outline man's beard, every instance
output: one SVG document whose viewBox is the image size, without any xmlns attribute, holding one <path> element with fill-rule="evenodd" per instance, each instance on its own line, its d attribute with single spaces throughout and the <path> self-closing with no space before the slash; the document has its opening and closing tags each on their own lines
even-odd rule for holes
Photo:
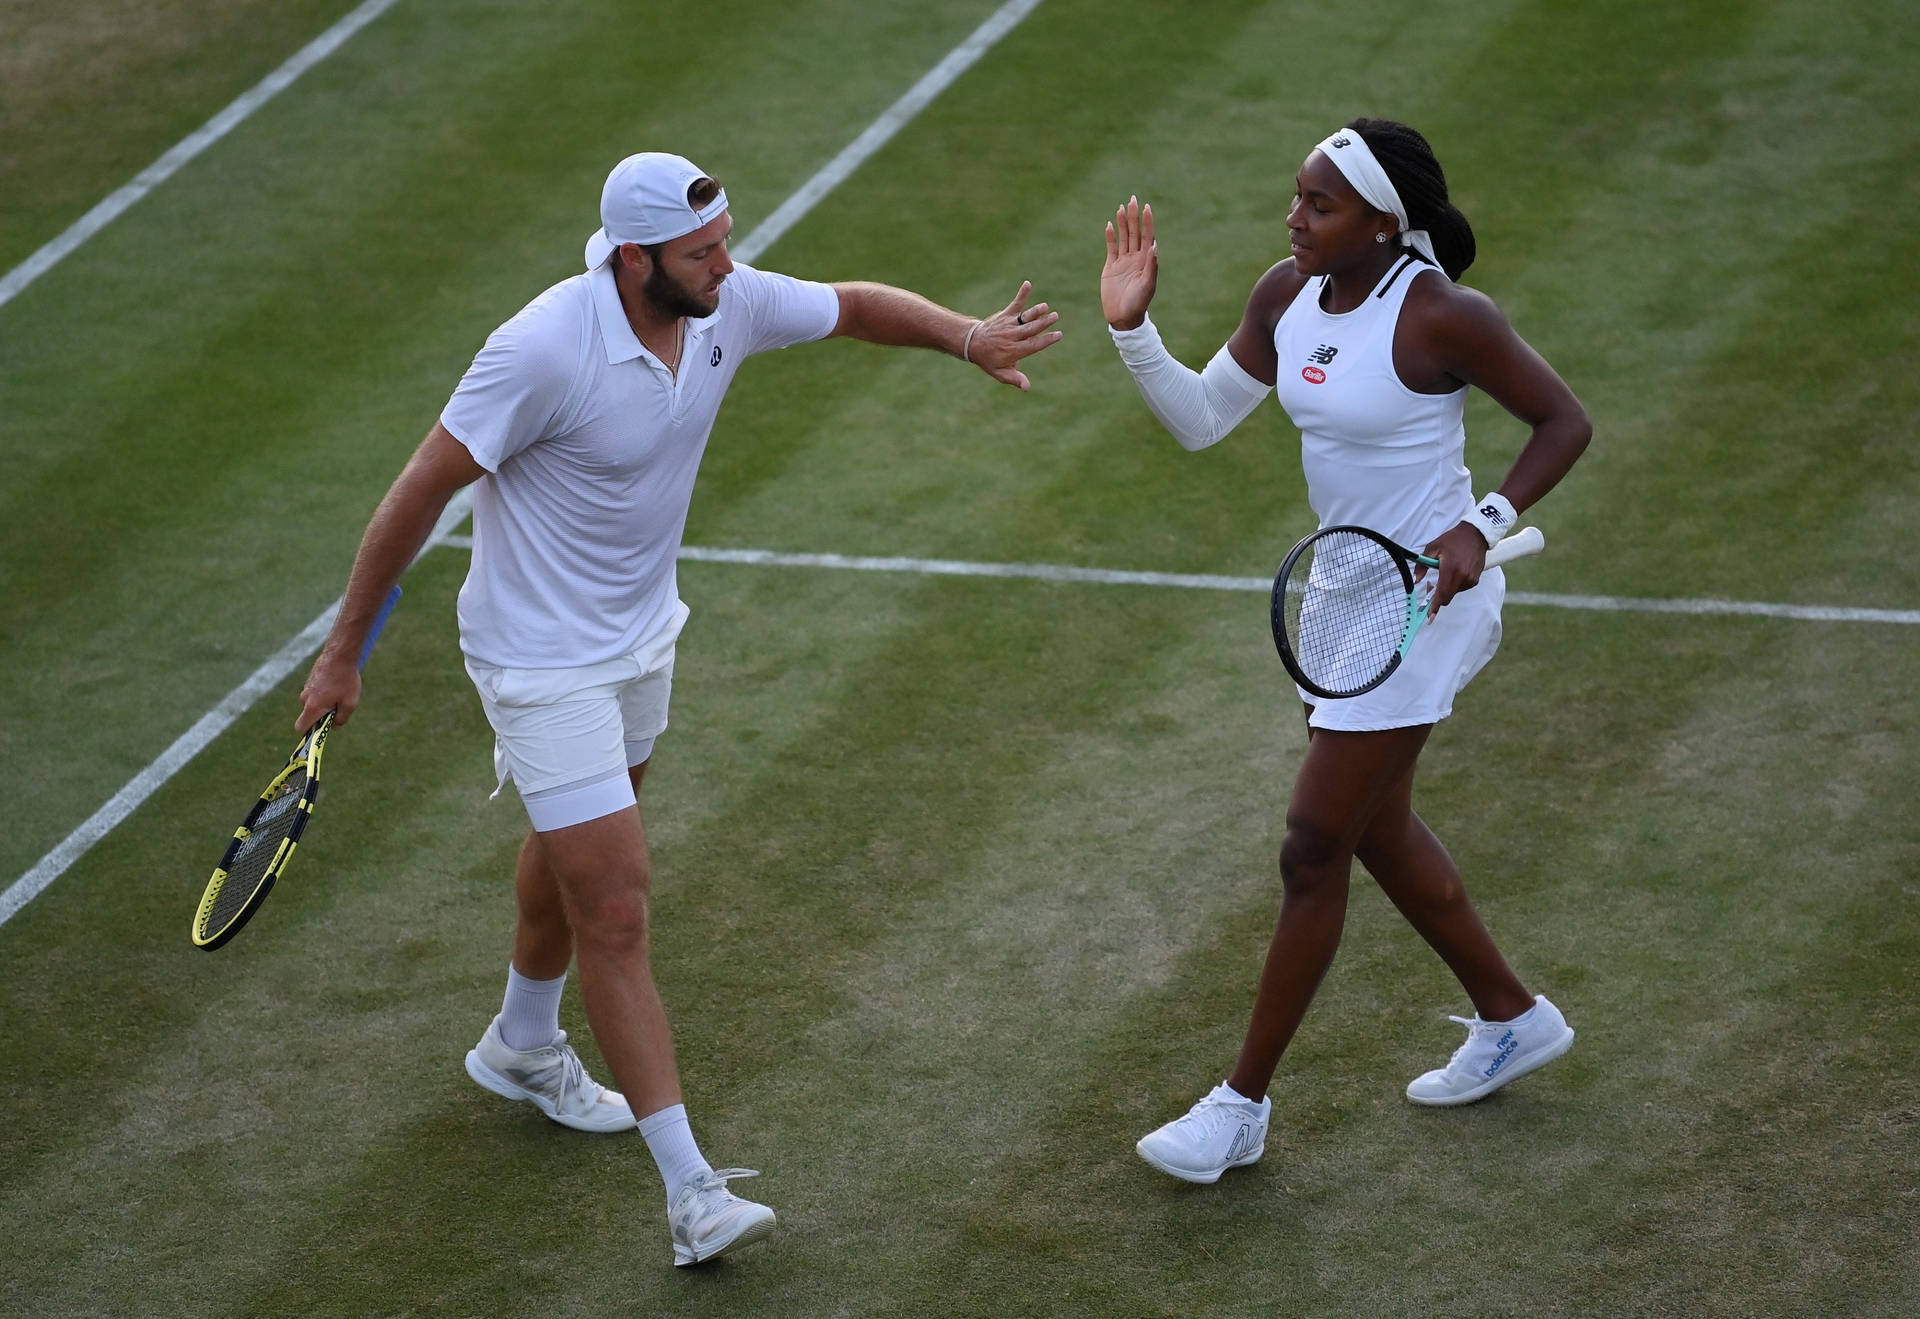
<svg viewBox="0 0 1920 1319">
<path fill-rule="evenodd" d="M 669 317 L 703 318 L 712 315 L 717 308 L 717 296 L 710 302 L 701 299 L 690 290 L 669 276 L 663 267 L 655 262 L 643 285 L 642 294 L 655 310 Z"/>
</svg>

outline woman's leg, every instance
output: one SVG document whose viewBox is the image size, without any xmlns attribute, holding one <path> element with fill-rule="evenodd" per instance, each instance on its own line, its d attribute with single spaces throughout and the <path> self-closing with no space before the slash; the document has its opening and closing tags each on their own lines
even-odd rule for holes
<svg viewBox="0 0 1920 1319">
<path fill-rule="evenodd" d="M 1527 1011 L 1535 1001 L 1505 960 L 1471 904 L 1458 871 L 1444 846 L 1411 808 L 1414 770 L 1411 766 L 1382 803 L 1359 840 L 1355 854 L 1405 918 L 1456 975 L 1483 1021 L 1509 1021 Z"/>
<path fill-rule="evenodd" d="M 1402 781 L 1409 781 L 1432 725 L 1375 732 L 1313 730 L 1287 814 L 1287 830 L 1280 854 L 1283 900 L 1244 1043 L 1228 1084 L 1246 1099 L 1261 1101 L 1284 1051 L 1298 1027 L 1336 951 L 1343 926 L 1352 858 L 1371 821 Z"/>
</svg>

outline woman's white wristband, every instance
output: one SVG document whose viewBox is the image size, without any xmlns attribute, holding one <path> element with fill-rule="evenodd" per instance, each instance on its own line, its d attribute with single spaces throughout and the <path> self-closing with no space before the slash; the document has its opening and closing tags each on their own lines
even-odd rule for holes
<svg viewBox="0 0 1920 1319">
<path fill-rule="evenodd" d="M 1475 526 L 1481 533 L 1490 549 L 1515 528 L 1519 516 L 1512 504 L 1501 494 L 1494 492 L 1482 497 L 1470 513 L 1460 520 Z"/>
</svg>

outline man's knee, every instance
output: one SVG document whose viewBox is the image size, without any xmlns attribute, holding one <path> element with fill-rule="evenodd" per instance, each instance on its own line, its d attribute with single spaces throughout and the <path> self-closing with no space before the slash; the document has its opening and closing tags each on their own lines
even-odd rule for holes
<svg viewBox="0 0 1920 1319">
<path fill-rule="evenodd" d="M 622 892 L 596 895 L 577 908 L 573 924 L 577 943 L 614 952 L 644 951 L 647 945 L 650 923 L 648 898 L 644 889 L 634 888 Z"/>
<path fill-rule="evenodd" d="M 563 874 L 562 884 L 569 916 L 577 943 L 591 949 L 601 948 L 615 952 L 627 952 L 646 948 L 650 924 L 649 887 L 644 864 L 602 870 L 569 883 Z"/>
</svg>

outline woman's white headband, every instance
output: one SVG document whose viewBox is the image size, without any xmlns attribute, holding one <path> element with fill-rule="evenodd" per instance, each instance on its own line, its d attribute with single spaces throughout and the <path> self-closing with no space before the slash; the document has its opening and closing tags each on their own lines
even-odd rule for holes
<svg viewBox="0 0 1920 1319">
<path fill-rule="evenodd" d="M 1320 142 L 1317 147 L 1340 171 L 1366 202 L 1377 210 L 1394 215 L 1400 226 L 1400 246 L 1413 248 L 1435 265 L 1439 265 L 1429 233 L 1425 230 L 1412 229 L 1404 205 L 1383 168 L 1358 132 L 1343 127 Z"/>
</svg>

